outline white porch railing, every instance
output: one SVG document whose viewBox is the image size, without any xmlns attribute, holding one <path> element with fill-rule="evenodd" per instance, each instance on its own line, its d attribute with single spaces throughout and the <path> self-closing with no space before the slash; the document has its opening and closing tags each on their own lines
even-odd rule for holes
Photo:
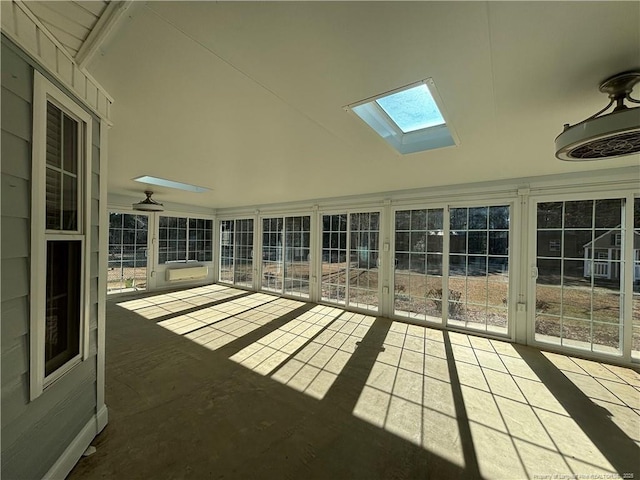
<svg viewBox="0 0 640 480">
<path fill-rule="evenodd" d="M 593 264 L 589 261 L 585 261 L 584 264 L 585 267 L 584 274 L 585 277 L 590 277 L 593 269 L 593 276 L 597 278 L 610 278 L 611 266 L 610 262 L 595 261 Z"/>
</svg>

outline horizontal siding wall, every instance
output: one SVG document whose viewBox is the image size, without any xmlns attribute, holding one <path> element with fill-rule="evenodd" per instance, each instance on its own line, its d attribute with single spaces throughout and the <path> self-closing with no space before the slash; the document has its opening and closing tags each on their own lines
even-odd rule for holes
<svg viewBox="0 0 640 480">
<path fill-rule="evenodd" d="M 99 185 L 100 141 L 99 122 L 94 120 L 93 155 L 92 168 L 91 236 L 90 327 L 89 358 L 48 388 L 35 401 L 29 402 L 29 315 L 30 263 L 31 157 L 33 78 L 34 63 L 14 45 L 2 37 L 1 142 L 2 148 L 1 183 L 1 258 L 2 264 L 1 321 L 1 422 L 2 428 L 1 449 L 1 477 L 9 479 L 34 479 L 43 477 L 96 412 L 96 371 L 98 292 Z"/>
</svg>

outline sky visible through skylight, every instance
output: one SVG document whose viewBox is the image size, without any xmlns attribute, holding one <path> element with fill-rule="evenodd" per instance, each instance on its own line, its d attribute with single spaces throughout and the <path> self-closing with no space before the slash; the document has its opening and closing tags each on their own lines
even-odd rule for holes
<svg viewBox="0 0 640 480">
<path fill-rule="evenodd" d="M 403 133 L 407 133 L 439 125 L 445 124 L 445 121 L 436 104 L 428 88 L 424 83 L 415 87 L 380 98 L 376 100 L 377 103 L 397 125 L 401 129 Z"/>
</svg>

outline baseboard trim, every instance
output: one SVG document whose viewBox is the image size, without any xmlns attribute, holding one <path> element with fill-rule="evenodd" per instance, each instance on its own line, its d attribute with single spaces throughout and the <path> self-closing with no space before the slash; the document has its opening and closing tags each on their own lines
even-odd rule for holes
<svg viewBox="0 0 640 480">
<path fill-rule="evenodd" d="M 49 480 L 64 480 L 71 471 L 95 437 L 99 433 L 98 426 L 103 420 L 106 426 L 107 412 L 106 406 L 103 406 L 99 413 L 93 416 L 69 445 L 55 463 L 44 476 L 43 479 Z"/>
<path fill-rule="evenodd" d="M 108 410 L 106 405 L 103 405 L 99 410 L 96 416 L 96 435 L 100 433 L 104 429 L 108 422 Z"/>
</svg>

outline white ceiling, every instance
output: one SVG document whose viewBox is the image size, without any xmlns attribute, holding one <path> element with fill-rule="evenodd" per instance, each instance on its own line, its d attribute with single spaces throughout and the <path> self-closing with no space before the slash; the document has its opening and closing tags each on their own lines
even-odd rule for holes
<svg viewBox="0 0 640 480">
<path fill-rule="evenodd" d="M 154 198 L 167 204 L 175 202 L 213 208 L 235 207 L 493 180 L 640 165 L 640 155 L 594 162 L 566 163 L 554 158 L 554 140 L 564 124 L 580 122 L 606 105 L 607 99 L 597 88 L 601 81 L 618 72 L 640 68 L 640 4 L 636 2 L 148 2 L 135 4 L 87 68 L 115 99 L 109 142 L 109 193 L 141 197 L 144 186 L 130 180 L 141 175 L 151 175 L 211 188 L 211 192 L 198 194 L 157 187 Z M 401 156 L 342 106 L 429 77 L 433 77 L 460 145 L 451 148 Z"/>
</svg>

